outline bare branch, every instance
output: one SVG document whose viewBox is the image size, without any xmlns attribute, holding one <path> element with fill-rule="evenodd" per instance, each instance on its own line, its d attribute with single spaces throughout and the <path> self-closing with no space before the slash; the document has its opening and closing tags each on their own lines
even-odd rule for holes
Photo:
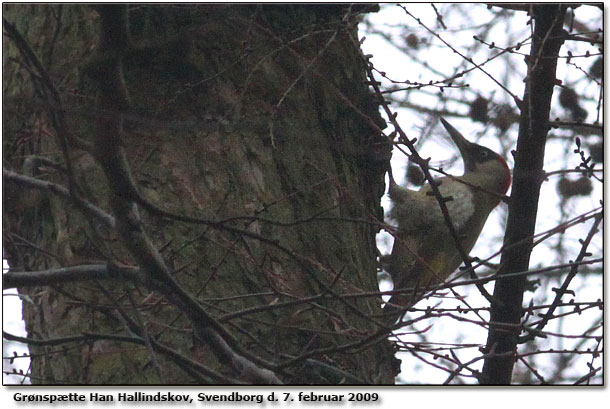
<svg viewBox="0 0 610 409">
<path fill-rule="evenodd" d="M 113 228 L 115 225 L 115 221 L 114 217 L 107 213 L 102 209 L 72 193 L 66 188 L 60 185 L 51 182 L 45 181 L 29 176 L 17 173 L 9 170 L 3 169 L 3 175 L 6 179 L 8 181 L 22 185 L 31 188 L 47 191 L 69 200 L 74 203 L 86 214 L 101 222 L 107 226 Z"/>
<path fill-rule="evenodd" d="M 10 271 L 4 274 L 2 278 L 3 289 L 37 286 L 54 285 L 83 281 L 115 279 L 125 279 L 136 282 L 141 278 L 140 272 L 136 269 L 105 264 L 92 264 L 86 265 L 75 266 L 39 271 L 31 271 L 27 272 L 17 271 Z"/>
</svg>

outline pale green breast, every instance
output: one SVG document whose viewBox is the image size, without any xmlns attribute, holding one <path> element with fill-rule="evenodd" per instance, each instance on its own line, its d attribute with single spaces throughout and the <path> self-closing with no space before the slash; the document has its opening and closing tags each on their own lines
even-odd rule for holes
<svg viewBox="0 0 610 409">
<path fill-rule="evenodd" d="M 428 185 L 412 194 L 399 219 L 399 233 L 393 249 L 390 272 L 399 286 L 404 287 L 442 282 L 459 267 L 463 260 L 450 233 L 436 197 L 426 193 L 431 190 Z M 489 213 L 485 202 L 480 200 L 470 187 L 455 180 L 443 178 L 439 189 L 443 197 L 453 197 L 445 203 L 452 223 L 456 231 L 463 249 L 468 254 L 476 242 Z"/>
</svg>

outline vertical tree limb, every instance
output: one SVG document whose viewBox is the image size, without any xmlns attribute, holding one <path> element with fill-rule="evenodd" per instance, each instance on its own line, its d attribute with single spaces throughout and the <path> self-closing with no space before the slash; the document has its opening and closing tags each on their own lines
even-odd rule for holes
<svg viewBox="0 0 610 409">
<path fill-rule="evenodd" d="M 549 117 L 551 100 L 556 80 L 557 57 L 564 40 L 562 29 L 566 9 L 565 5 L 545 5 L 534 5 L 530 8 L 535 26 L 530 55 L 525 59 L 528 66 L 528 72 L 521 113 L 518 142 L 515 155 L 514 181 L 509 206 L 508 220 L 499 274 L 508 274 L 528 270 L 530 257 L 532 249 L 541 184 L 544 179 L 543 165 L 546 140 L 549 127 Z M 487 356 L 484 364 L 481 384 L 510 384 L 515 360 L 514 354 L 519 333 L 519 327 L 515 325 L 521 322 L 523 295 L 527 279 L 526 275 L 496 281 L 494 297 L 501 302 L 491 308 L 491 324 L 486 349 Z"/>
</svg>

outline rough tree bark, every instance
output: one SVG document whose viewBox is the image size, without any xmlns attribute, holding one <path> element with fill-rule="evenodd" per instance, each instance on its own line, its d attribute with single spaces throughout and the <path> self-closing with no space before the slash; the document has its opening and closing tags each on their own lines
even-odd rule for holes
<svg viewBox="0 0 610 409">
<path fill-rule="evenodd" d="M 128 13 L 101 5 L 4 5 L 4 88 L 3 161 L 5 189 L 3 223 L 5 255 L 13 272 L 45 271 L 63 278 L 21 288 L 29 340 L 32 355 L 31 380 L 36 383 L 122 384 L 129 383 L 259 383 L 261 378 L 240 370 L 219 351 L 234 351 L 286 383 L 393 383 L 393 352 L 381 335 L 385 329 L 371 315 L 380 312 L 378 297 L 345 297 L 340 295 L 377 291 L 375 235 L 383 214 L 379 204 L 389 148 L 378 135 L 383 124 L 367 88 L 363 60 L 355 40 L 359 11 L 350 6 L 211 5 L 129 6 Z M 137 194 L 111 176 L 127 165 Z M 170 284 L 173 280 L 198 301 L 193 312 Z M 168 277 L 155 277 L 156 265 L 167 269 Z M 148 239 L 152 249 L 143 249 L 138 239 Z M 139 256 L 145 253 L 161 256 L 151 261 Z M 197 314 L 212 321 L 196 323 Z M 113 148 L 120 156 L 108 159 Z"/>
</svg>

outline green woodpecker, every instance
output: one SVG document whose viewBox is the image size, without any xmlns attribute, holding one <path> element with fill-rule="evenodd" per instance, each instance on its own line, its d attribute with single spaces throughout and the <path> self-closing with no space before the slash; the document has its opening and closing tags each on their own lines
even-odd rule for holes
<svg viewBox="0 0 610 409">
<path fill-rule="evenodd" d="M 418 301 L 430 287 L 444 282 L 459 266 L 463 260 L 450 233 L 436 196 L 434 196 L 430 185 L 426 184 L 418 192 L 398 186 L 390 175 L 389 197 L 393 203 L 389 215 L 396 225 L 395 240 L 391 254 L 384 263 L 384 267 L 391 275 L 394 285 L 394 290 L 409 289 L 405 294 L 392 296 L 384 309 L 392 323 L 401 316 L 395 313 L 399 307 L 407 307 Z M 442 118 L 442 122 L 459 151 L 464 163 L 464 174 L 458 177 L 448 176 L 436 179 L 439 191 L 445 200 L 450 199 L 445 202 L 450 218 L 464 251 L 468 254 L 475 244 L 490 213 L 494 209 L 508 189 L 511 182 L 510 170 L 505 160 L 490 149 L 468 141 L 451 125 Z"/>
</svg>

